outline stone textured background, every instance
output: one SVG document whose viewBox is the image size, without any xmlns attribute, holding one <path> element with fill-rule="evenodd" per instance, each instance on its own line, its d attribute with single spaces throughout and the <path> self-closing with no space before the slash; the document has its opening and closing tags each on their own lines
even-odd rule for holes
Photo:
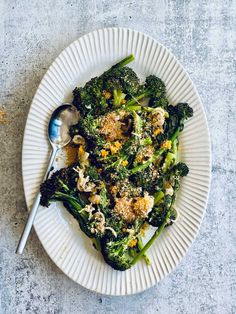
<svg viewBox="0 0 236 314">
<path fill-rule="evenodd" d="M 59 0 L 42 1 L 38 0 L 0 0 L 0 105 L 5 106 L 8 123 L 0 126 L 0 288 L 1 297 L 0 313 L 141 313 L 204 313 L 208 314 L 215 313 L 230 314 L 236 313 L 236 216 L 235 204 L 236 190 L 235 170 L 236 150 L 235 138 L 236 132 L 235 114 L 236 88 L 236 1 L 216 1 L 198 0 L 194 1 L 114 0 L 73 1 Z M 67 45 L 82 35 L 92 30 L 108 26 L 124 26 L 133 28 L 149 34 L 168 47 L 184 65 L 197 87 L 204 104 L 209 124 L 212 142 L 213 156 L 212 183 L 209 201 L 199 235 L 187 255 L 176 269 L 161 283 L 141 294 L 127 297 L 108 297 L 95 294 L 84 289 L 67 278 L 50 260 L 33 232 L 24 255 L 16 256 L 14 252 L 27 217 L 21 175 L 21 145 L 26 118 L 33 96 L 42 77 L 53 60 Z"/>
</svg>

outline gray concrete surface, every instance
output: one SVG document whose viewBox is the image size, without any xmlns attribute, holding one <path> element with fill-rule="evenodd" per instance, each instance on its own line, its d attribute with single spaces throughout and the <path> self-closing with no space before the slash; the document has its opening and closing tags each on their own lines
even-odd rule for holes
<svg viewBox="0 0 236 314">
<path fill-rule="evenodd" d="M 40 0 L 0 0 L 0 105 L 5 106 L 7 125 L 0 125 L 0 288 L 1 297 L 0 313 L 144 313 L 204 313 L 209 314 L 214 313 L 231 314 L 236 313 L 236 251 L 235 168 L 236 150 L 235 137 L 236 125 L 235 121 L 236 81 L 236 1 L 211 1 L 201 0 L 197 1 L 110 0 L 75 1 L 57 0 L 44 1 Z M 107 297 L 91 293 L 68 279 L 50 260 L 33 232 L 24 256 L 16 256 L 14 252 L 27 217 L 21 175 L 21 146 L 24 127 L 31 100 L 42 77 L 53 60 L 67 45 L 80 36 L 92 30 L 108 26 L 127 26 L 144 32 L 152 36 L 169 48 L 183 64 L 195 83 L 204 103 L 212 139 L 213 157 L 212 183 L 209 201 L 199 235 L 187 255 L 173 273 L 159 284 L 141 294 L 127 297 Z"/>
</svg>

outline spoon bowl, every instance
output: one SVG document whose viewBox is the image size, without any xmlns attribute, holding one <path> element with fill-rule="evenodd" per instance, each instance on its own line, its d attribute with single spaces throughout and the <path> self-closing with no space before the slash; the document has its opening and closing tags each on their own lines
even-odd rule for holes
<svg viewBox="0 0 236 314">
<path fill-rule="evenodd" d="M 69 131 L 70 127 L 78 122 L 79 118 L 79 113 L 76 108 L 72 105 L 70 104 L 63 104 L 55 110 L 52 114 L 48 127 L 48 134 L 49 142 L 50 142 L 52 146 L 56 146 L 59 148 L 61 148 L 65 146 L 71 141 L 71 137 L 69 133 Z"/>
</svg>

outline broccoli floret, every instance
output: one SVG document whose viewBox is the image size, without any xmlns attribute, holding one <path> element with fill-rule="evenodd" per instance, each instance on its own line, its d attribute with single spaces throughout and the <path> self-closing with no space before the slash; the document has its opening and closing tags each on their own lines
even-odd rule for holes
<svg viewBox="0 0 236 314">
<path fill-rule="evenodd" d="M 111 238 L 107 236 L 103 237 L 102 242 L 102 253 L 105 260 L 111 267 L 117 270 L 123 271 L 131 267 L 131 264 L 133 260 L 133 258 L 130 254 L 130 249 L 129 247 L 131 240 L 137 240 L 137 237 L 140 231 L 140 229 L 143 225 L 144 222 L 141 218 L 140 220 L 136 220 L 134 224 L 132 226 L 133 231 L 132 233 L 124 234 L 122 231 L 122 235 L 118 236 L 115 238 Z"/>
<path fill-rule="evenodd" d="M 109 104 L 106 100 L 105 96 L 103 94 L 104 86 L 104 78 L 111 76 L 112 71 L 114 73 L 126 65 L 130 62 L 134 60 L 134 55 L 130 55 L 125 58 L 113 66 L 107 71 L 99 77 L 95 77 L 86 83 L 84 87 L 76 87 L 73 92 L 74 97 L 73 99 L 73 103 L 77 108 L 83 117 L 90 113 L 93 117 L 99 115 L 106 113 L 109 108 Z M 128 85 L 128 75 L 123 75 L 124 77 L 123 79 L 127 81 Z M 128 71 L 130 70 L 125 70 Z"/>
<path fill-rule="evenodd" d="M 113 229 L 117 234 L 121 234 L 124 232 L 122 231 L 127 225 L 127 224 L 121 217 L 117 215 L 117 216 L 112 215 L 112 210 L 107 208 L 106 215 L 106 226 Z M 105 238 L 109 237 L 110 240 L 116 238 L 111 232 L 109 233 L 107 232 L 104 237 Z M 104 209 L 103 210 L 104 212 Z"/>
<path fill-rule="evenodd" d="M 175 107 L 175 108 L 177 111 L 180 118 L 185 120 L 193 116 L 193 109 L 186 103 L 178 103 Z"/>
<path fill-rule="evenodd" d="M 89 176 L 89 179 L 91 182 L 98 183 L 100 180 L 101 179 L 96 167 L 91 165 L 85 169 L 85 177 Z"/>
<path fill-rule="evenodd" d="M 100 120 L 99 118 L 95 119 L 92 115 L 88 114 L 86 117 L 81 119 L 78 126 L 79 128 L 80 134 L 97 146 L 102 146 L 105 144 L 105 140 L 102 137 L 99 132 Z"/>
<path fill-rule="evenodd" d="M 169 105 L 168 108 L 169 117 L 166 120 L 166 127 L 167 125 L 166 131 L 167 137 L 171 137 L 176 132 L 177 135 L 183 130 L 184 126 L 184 121 L 193 116 L 193 109 L 186 103 L 179 103 L 175 106 Z"/>
<path fill-rule="evenodd" d="M 131 240 L 131 236 L 125 236 L 127 237 L 117 238 L 112 240 L 108 239 L 104 239 L 102 242 L 102 249 L 101 251 L 105 260 L 112 268 L 116 270 L 123 271 L 128 269 L 131 267 L 131 263 L 133 258 L 129 255 L 128 248 L 128 246 Z"/>
<path fill-rule="evenodd" d="M 188 175 L 189 170 L 188 166 L 184 163 L 183 162 L 179 162 L 179 163 L 175 165 L 172 169 L 172 171 L 175 175 L 176 176 L 183 177 Z"/>
<path fill-rule="evenodd" d="M 111 183 L 115 183 L 119 181 L 121 181 L 125 179 L 129 176 L 129 170 L 125 167 L 118 164 L 119 163 L 119 159 L 117 162 L 117 165 L 115 165 L 111 167 L 105 167 L 104 171 L 102 173 L 103 177 L 106 181 L 110 181 Z"/>
<path fill-rule="evenodd" d="M 181 162 L 181 163 L 176 164 L 170 171 L 169 174 L 167 173 L 166 177 L 169 182 L 170 182 L 174 189 L 174 197 L 176 192 L 179 188 L 180 184 L 180 178 L 188 175 L 189 169 L 186 164 Z"/>
<path fill-rule="evenodd" d="M 145 84 L 140 87 L 138 93 L 134 95 L 133 99 L 129 100 L 125 106 L 127 108 L 134 105 L 137 101 L 144 98 L 149 97 L 151 98 L 150 107 L 155 107 L 162 106 L 166 107 L 166 106 L 168 102 L 166 98 L 166 90 L 164 82 L 159 78 L 154 75 L 151 75 L 146 78 L 146 80 Z"/>
<path fill-rule="evenodd" d="M 102 93 L 103 91 L 103 81 L 101 77 L 95 77 L 90 80 L 90 81 L 86 83 L 84 87 L 76 87 L 73 92 L 74 97 L 73 102 L 73 103 L 77 108 L 82 116 L 86 116 L 89 113 L 93 115 L 99 115 L 104 113 L 107 111 L 108 105 L 105 98 Z"/>
<path fill-rule="evenodd" d="M 43 182 L 40 189 L 41 195 L 40 205 L 44 206 L 48 206 L 52 202 L 59 201 L 63 202 L 63 203 L 66 208 L 74 217 L 78 222 L 82 231 L 90 238 L 95 238 L 100 239 L 107 233 L 109 234 L 113 232 L 113 230 L 107 226 L 105 221 L 104 214 L 99 210 L 94 207 L 90 204 L 86 204 L 81 198 L 81 196 L 78 192 L 74 187 L 76 183 L 74 174 L 78 175 L 76 171 L 72 172 L 72 167 L 64 168 L 54 173 L 50 178 Z"/>
<path fill-rule="evenodd" d="M 137 186 L 141 186 L 143 189 L 144 190 L 152 193 L 158 190 L 159 184 L 159 173 L 157 169 L 153 166 L 152 166 L 145 168 L 145 171 L 139 172 L 131 176 L 130 175 L 130 180 Z"/>
<path fill-rule="evenodd" d="M 148 106 L 151 107 L 155 108 L 157 107 L 161 107 L 165 109 L 168 107 L 168 102 L 169 104 L 167 97 L 164 95 L 160 97 L 151 97 L 149 101 Z"/>
<path fill-rule="evenodd" d="M 109 76 L 105 78 L 103 87 L 105 88 L 103 89 L 112 93 L 115 91 L 113 90 L 121 90 L 122 92 L 122 83 L 118 74 L 122 69 L 117 69 L 113 71 L 115 72 L 113 73 L 114 72 L 109 73 Z"/>
<path fill-rule="evenodd" d="M 131 94 L 131 95 L 137 92 L 140 83 L 139 79 L 137 75 L 131 68 L 127 67 L 117 69 L 113 70 L 105 80 L 104 84 L 105 88 L 106 89 L 112 92 L 116 89 L 121 89 L 124 93 Z"/>
<path fill-rule="evenodd" d="M 151 225 L 156 227 L 160 227 L 165 219 L 167 213 L 172 203 L 172 198 L 170 195 L 166 195 L 162 200 L 161 204 L 156 205 L 149 214 L 148 217 L 148 221 Z"/>
<path fill-rule="evenodd" d="M 157 98 L 162 98 L 166 93 L 166 88 L 164 83 L 161 79 L 154 75 L 151 75 L 146 78 L 145 86 L 146 88 L 146 93 L 148 93 L 148 97 L 149 96 Z"/>
<path fill-rule="evenodd" d="M 139 79 L 135 72 L 130 68 L 128 67 L 125 67 L 121 68 L 116 68 L 111 71 L 105 76 L 104 81 L 104 89 L 107 91 L 111 92 L 113 95 L 113 102 L 114 106 L 118 106 L 121 105 L 122 100 L 125 99 L 126 94 L 131 95 L 135 94 L 137 92 L 139 85 Z"/>
<path fill-rule="evenodd" d="M 75 165 L 74 165 L 67 168 L 63 168 L 53 173 L 50 178 L 43 182 L 40 187 L 41 197 L 40 204 L 43 206 L 47 207 L 49 206 L 51 202 L 60 197 L 59 192 L 64 193 L 69 191 L 69 194 L 74 194 L 76 186 L 76 177 L 79 175 L 72 168 L 77 166 Z"/>
</svg>

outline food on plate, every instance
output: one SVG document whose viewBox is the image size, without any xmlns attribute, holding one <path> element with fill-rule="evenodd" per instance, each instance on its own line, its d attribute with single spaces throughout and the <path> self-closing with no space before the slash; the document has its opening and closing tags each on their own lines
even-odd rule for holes
<svg viewBox="0 0 236 314">
<path fill-rule="evenodd" d="M 181 178 L 187 175 L 189 170 L 186 164 L 179 161 L 178 151 L 179 135 L 184 127 L 184 122 L 193 115 L 193 109 L 186 103 L 179 103 L 174 106 L 169 104 L 166 94 L 166 88 L 164 82 L 154 75 L 149 75 L 143 84 L 137 75 L 127 64 L 134 60 L 134 56 L 130 55 L 104 72 L 101 76 L 93 78 L 82 87 L 76 87 L 73 92 L 73 103 L 77 108 L 80 114 L 79 124 L 71 127 L 72 144 L 76 150 L 76 161 L 72 164 L 55 172 L 41 186 L 41 205 L 48 207 L 52 202 L 62 201 L 67 210 L 74 216 L 83 232 L 92 239 L 95 248 L 101 252 L 106 262 L 116 270 L 127 270 L 142 258 L 149 265 L 151 262 L 147 255 L 147 251 L 164 228 L 172 224 L 178 218 L 174 205 Z M 142 240 L 147 224 L 156 228 L 153 235 L 144 246 Z"/>
</svg>

